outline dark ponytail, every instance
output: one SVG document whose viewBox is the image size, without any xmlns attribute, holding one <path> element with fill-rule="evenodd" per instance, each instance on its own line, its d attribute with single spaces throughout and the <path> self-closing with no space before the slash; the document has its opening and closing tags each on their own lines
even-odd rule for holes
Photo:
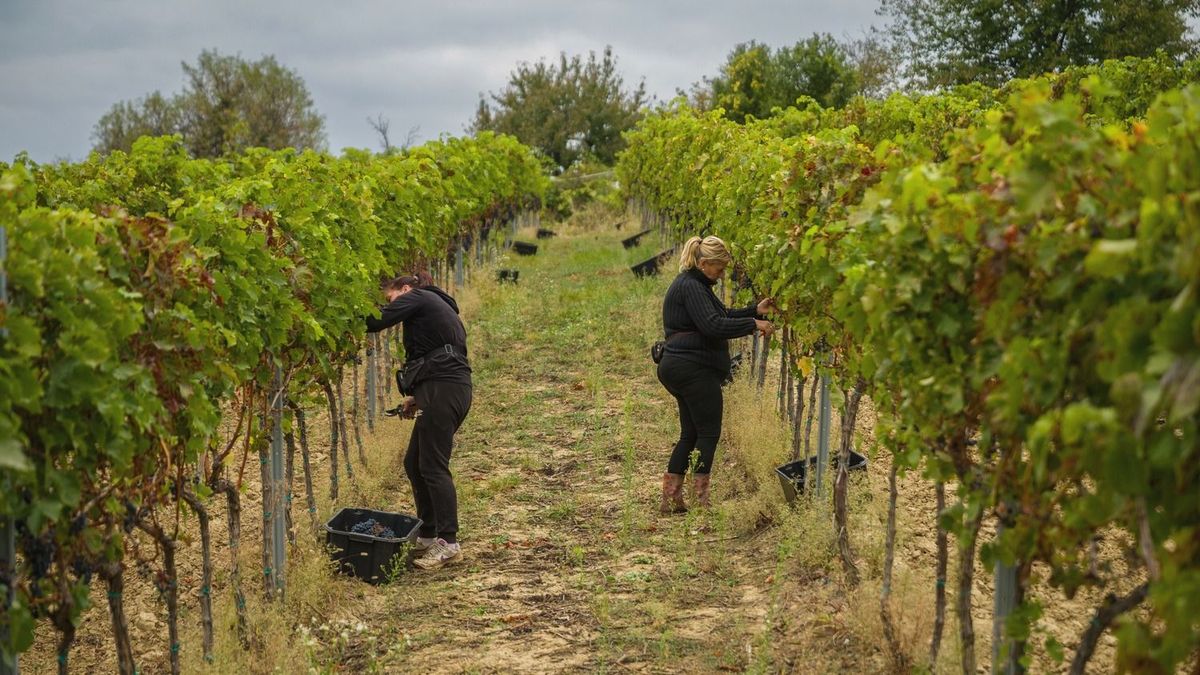
<svg viewBox="0 0 1200 675">
<path fill-rule="evenodd" d="M 404 286 L 408 286 L 415 289 L 420 288 L 425 288 L 432 285 L 432 279 L 428 273 L 424 270 L 417 270 L 411 274 L 398 276 L 384 284 L 385 290 L 398 290 Z"/>
</svg>

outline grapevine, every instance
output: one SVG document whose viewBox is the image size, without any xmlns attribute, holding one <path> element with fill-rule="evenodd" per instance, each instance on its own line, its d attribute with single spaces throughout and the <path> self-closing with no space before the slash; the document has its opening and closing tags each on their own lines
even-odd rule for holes
<svg viewBox="0 0 1200 675">
<path fill-rule="evenodd" d="M 1194 498 L 1200 475 L 1197 417 L 1200 407 L 1200 311 L 1196 302 L 1200 267 L 1200 87 L 1194 85 L 1196 65 L 1132 59 L 1011 83 L 996 91 L 970 87 L 935 95 L 856 101 L 837 111 L 811 105 L 742 125 L 680 105 L 650 116 L 631 132 L 616 171 L 635 208 L 667 222 L 676 234 L 714 233 L 729 241 L 759 292 L 776 297 L 793 356 L 830 346 L 827 358 L 790 358 L 802 377 L 818 367 L 840 385 L 839 403 L 851 421 L 860 394 L 870 395 L 880 415 L 876 437 L 887 440 L 899 470 L 919 470 L 938 485 L 957 485 L 938 523 L 959 537 L 958 606 L 964 673 L 976 669 L 971 614 L 972 563 L 985 519 L 1004 527 L 978 550 L 986 564 L 1015 564 L 1022 589 L 1030 585 L 1034 563 L 1048 567 L 1048 583 L 1070 598 L 1082 587 L 1116 591 L 1122 580 L 1097 573 L 1088 556 L 1096 533 L 1113 528 L 1128 533 L 1126 557 L 1139 562 L 1148 589 L 1096 608 L 1104 627 L 1117 619 L 1118 659 L 1122 668 L 1169 672 L 1200 647 L 1200 503 Z M 1042 605 L 1025 593 L 1023 602 L 1005 624 L 1006 641 L 1017 650 L 1034 636 Z M 834 494 L 840 555 L 850 582 L 858 572 L 845 535 L 843 475 Z M 841 464 L 846 465 L 849 433 L 843 428 Z M 1081 638 L 1079 664 L 1096 636 Z M 1145 596 L 1148 613 L 1128 613 Z M 940 627 L 930 648 L 936 660 Z M 939 555 L 939 584 L 947 566 Z"/>
<path fill-rule="evenodd" d="M 262 456 L 273 429 L 266 411 L 275 395 L 291 402 L 327 393 L 330 409 L 342 409 L 339 374 L 365 343 L 364 316 L 375 311 L 380 281 L 419 265 L 438 265 L 450 252 L 538 204 L 547 182 L 532 152 L 509 137 L 483 133 L 473 138 L 439 140 L 389 158 L 352 152 L 340 158 L 314 152 L 252 150 L 219 160 L 191 160 L 178 137 L 142 138 L 129 153 L 96 154 L 79 164 L 37 165 L 22 157 L 0 168 L 0 222 L 8 233 L 10 252 L 5 264 L 10 294 L 0 319 L 8 334 L 0 345 L 0 452 L 10 489 L 0 496 L 0 513 L 19 524 L 18 568 L 4 583 L 16 590 L 4 652 L 17 654 L 30 646 L 36 621 L 49 618 L 60 631 L 59 665 L 65 671 L 76 624 L 94 577 L 106 580 L 121 670 L 134 672 L 121 594 L 124 570 L 138 558 L 162 561 L 157 577 L 168 609 L 170 667 L 179 670 L 174 549 L 184 507 L 201 520 L 204 560 L 204 654 L 212 653 L 211 569 L 206 499 L 223 492 L 229 506 L 232 591 L 242 640 L 247 636 L 244 598 L 237 566 L 242 483 L 249 456 Z M 313 509 L 307 442 L 300 405 L 290 405 L 299 426 L 310 515 Z M 263 519 L 283 518 L 283 498 L 264 482 Z M 159 554 L 136 551 L 134 529 L 145 532 Z M 225 415 L 236 418 L 236 434 L 222 442 L 217 432 Z M 347 471 L 351 470 L 345 418 L 336 417 Z M 273 384 L 276 367 L 284 374 L 282 392 Z M 274 588 L 267 564 L 266 592 Z"/>
</svg>

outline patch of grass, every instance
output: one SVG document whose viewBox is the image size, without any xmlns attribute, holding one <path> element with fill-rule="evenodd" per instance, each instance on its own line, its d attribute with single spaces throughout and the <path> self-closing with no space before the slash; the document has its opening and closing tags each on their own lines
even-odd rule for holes
<svg viewBox="0 0 1200 675">
<path fill-rule="evenodd" d="M 544 516 L 550 520 L 565 521 L 572 520 L 576 515 L 578 511 L 578 507 L 572 498 L 568 498 L 555 504 L 544 511 Z"/>
</svg>

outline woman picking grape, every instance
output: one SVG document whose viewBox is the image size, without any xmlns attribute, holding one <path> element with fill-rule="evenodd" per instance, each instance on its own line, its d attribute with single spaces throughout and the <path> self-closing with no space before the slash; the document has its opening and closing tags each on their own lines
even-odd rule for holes
<svg viewBox="0 0 1200 675">
<path fill-rule="evenodd" d="M 381 319 L 367 318 L 368 332 L 375 332 L 402 323 L 406 360 L 401 393 L 408 396 L 399 408 L 406 417 L 417 416 L 403 464 L 412 486 L 418 517 L 422 520 L 415 546 L 419 556 L 413 563 L 424 570 L 462 561 L 461 548 L 458 542 L 457 494 L 449 466 L 454 436 L 469 412 L 472 401 L 472 382 L 466 347 L 466 333 L 454 298 L 432 284 L 426 275 L 399 276 L 387 284 L 384 290 L 389 303 L 381 309 Z"/>
<path fill-rule="evenodd" d="M 668 289 L 663 303 L 663 320 L 666 342 L 657 373 L 660 381 L 678 403 L 681 431 L 664 473 L 660 511 L 665 514 L 686 511 L 683 490 L 685 475 L 696 453 L 693 469 L 693 489 L 696 502 L 705 508 L 709 505 L 710 472 L 721 431 L 723 406 L 721 385 L 729 377 L 731 364 L 726 340 L 761 332 L 764 336 L 772 334 L 773 326 L 762 317 L 775 308 L 771 298 L 739 309 L 727 309 L 713 291 L 716 281 L 721 278 L 732 258 L 725 243 L 715 235 L 703 238 L 693 237 L 684 244 L 680 259 L 679 274 Z"/>
</svg>

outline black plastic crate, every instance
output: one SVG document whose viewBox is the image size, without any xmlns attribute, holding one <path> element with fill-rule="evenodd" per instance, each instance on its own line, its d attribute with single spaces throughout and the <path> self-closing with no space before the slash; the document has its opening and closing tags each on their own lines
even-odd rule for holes
<svg viewBox="0 0 1200 675">
<path fill-rule="evenodd" d="M 501 283 L 517 283 L 519 278 L 519 270 L 511 269 L 499 269 L 497 272 L 497 280 Z"/>
<path fill-rule="evenodd" d="M 808 473 L 815 470 L 817 463 L 816 455 L 804 459 L 795 461 L 781 466 L 776 469 L 786 501 L 790 504 L 794 502 L 797 496 L 804 493 L 806 480 Z M 850 460 L 849 471 L 866 470 L 868 458 L 852 450 L 850 454 Z M 830 459 L 831 467 L 836 467 L 838 463 L 838 457 L 837 453 L 831 453 Z"/>
<path fill-rule="evenodd" d="M 537 253 L 538 249 L 538 245 L 526 242 L 514 241 L 512 245 L 515 252 L 519 255 L 533 255 Z"/>
<path fill-rule="evenodd" d="M 621 240 L 623 247 L 627 249 L 632 248 L 638 245 L 642 237 L 651 232 L 651 230 L 647 229 Z"/>
<path fill-rule="evenodd" d="M 552 230 L 544 228 L 539 228 L 536 233 L 536 237 L 539 239 L 546 239 L 551 238 L 556 236 L 556 232 Z"/>
<path fill-rule="evenodd" d="M 660 261 L 655 257 L 637 264 L 630 268 L 633 273 L 638 277 L 644 277 L 658 275 Z"/>
<path fill-rule="evenodd" d="M 630 270 L 638 277 L 643 277 L 657 275 L 659 272 L 659 267 L 675 253 L 675 249 L 668 249 L 647 260 L 630 267 Z"/>
<path fill-rule="evenodd" d="M 422 521 L 411 516 L 362 508 L 341 508 L 325 525 L 326 543 L 329 547 L 332 559 L 337 562 L 339 571 L 373 584 L 380 584 L 387 580 L 387 572 L 395 556 L 403 552 L 406 544 L 414 541 Z M 389 538 L 351 532 L 355 524 L 371 519 L 391 529 L 398 536 Z"/>
</svg>

